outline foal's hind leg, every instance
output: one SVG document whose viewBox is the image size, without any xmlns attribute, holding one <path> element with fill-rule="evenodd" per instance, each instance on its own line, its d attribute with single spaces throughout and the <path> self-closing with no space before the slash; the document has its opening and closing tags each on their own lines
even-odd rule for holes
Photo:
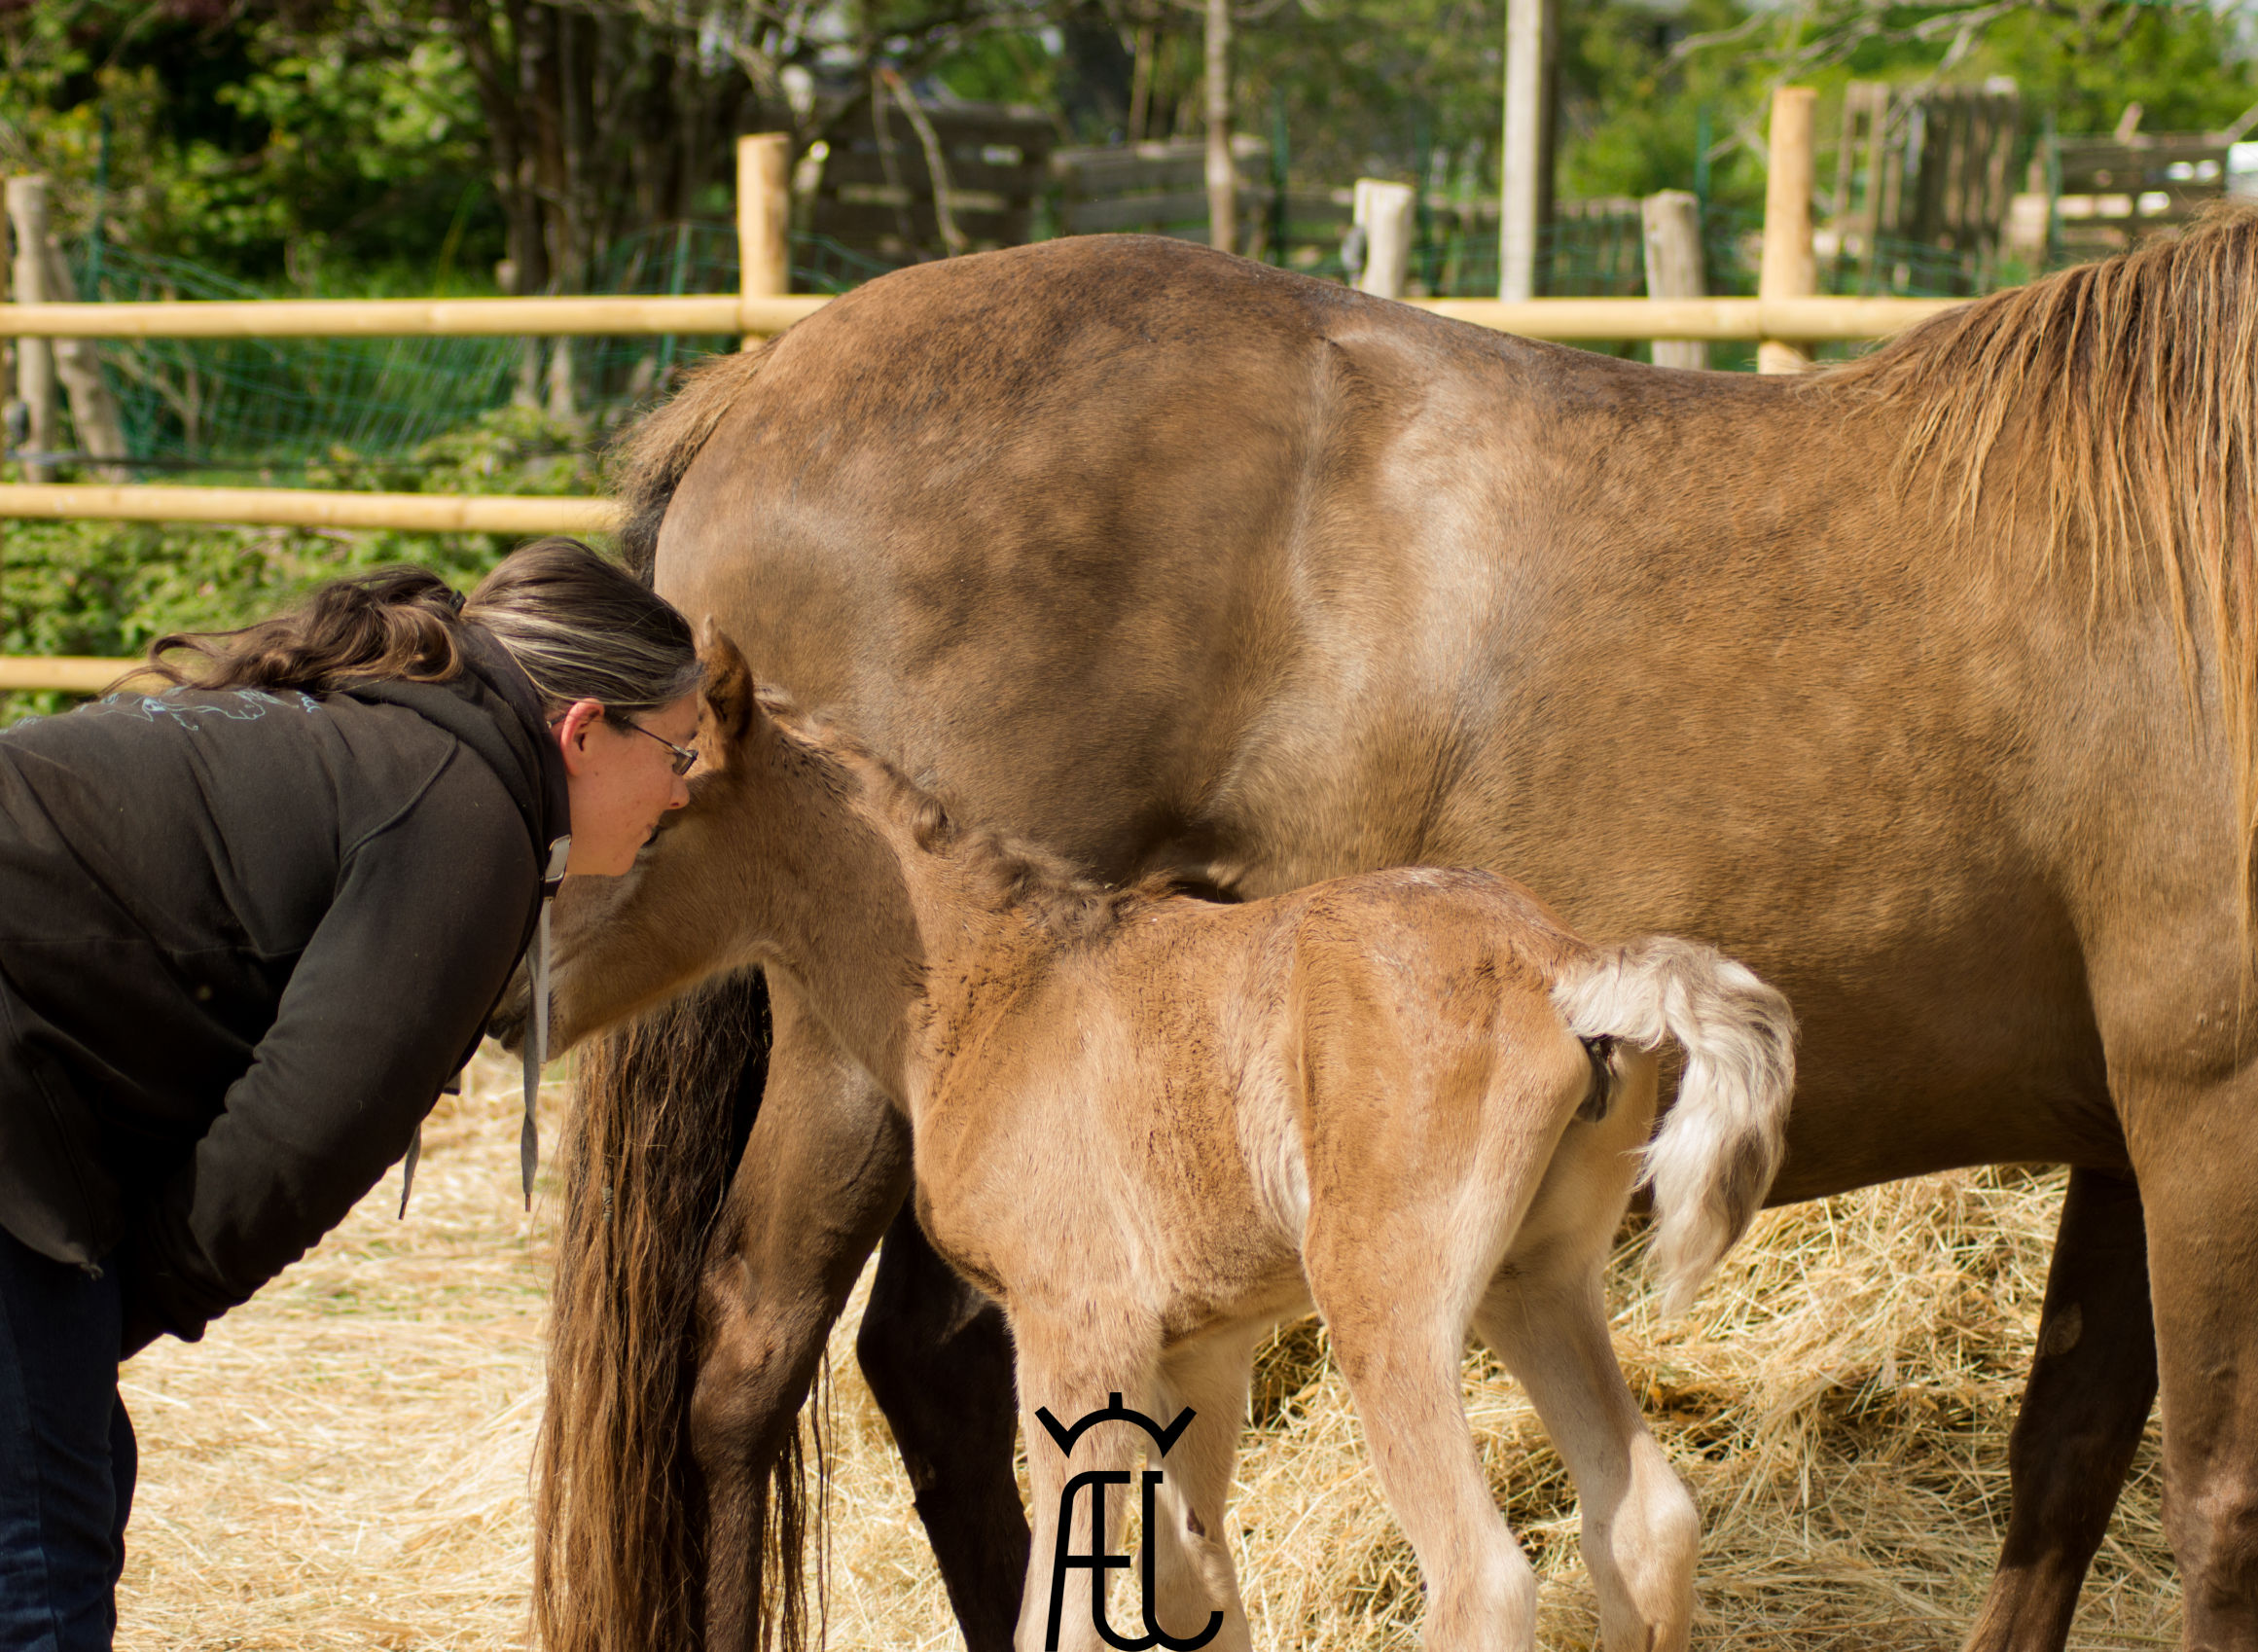
<svg viewBox="0 0 2258 1652">
<path fill-rule="evenodd" d="M 2058 1652 L 2066 1641 L 2083 1578 L 2104 1533 L 2157 1393 L 2157 1358 L 2144 1227 L 2138 1188 L 2130 1178 L 2082 1168 L 2072 1172 L 2049 1275 L 2036 1353 L 2010 1443 L 2011 1518 L 2000 1563 L 1967 1644 L 1969 1652 Z"/>
<path fill-rule="evenodd" d="M 1364 1426 L 1379 1486 L 1415 1550 L 1428 1598 L 1421 1644 L 1431 1652 L 1525 1652 L 1534 1645 L 1536 1584 L 1533 1572 L 1499 1514 L 1479 1462 L 1464 1410 L 1461 1367 L 1468 1310 L 1495 1255 L 1463 1258 L 1447 1213 L 1426 1221 L 1399 1207 L 1377 1221 L 1332 1221 L 1320 1205 L 1305 1233 L 1304 1259 L 1310 1293 L 1329 1329 L 1334 1353 Z"/>
<path fill-rule="evenodd" d="M 1475 1313 L 1475 1327 L 1525 1388 L 1576 1485 L 1583 1526 L 1582 1548 L 1597 1594 L 1603 1638 L 1613 1652 L 1674 1652 L 1688 1643 L 1700 1535 L 1697 1508 L 1649 1432 L 1626 1385 L 1607 1332 L 1601 1279 L 1606 1254 L 1621 1220 L 1654 1106 L 1653 1064 L 1642 1060 L 1620 1083 L 1614 1104 L 1599 1123 L 1573 1123 L 1561 1137 L 1499 1273 Z"/>
<path fill-rule="evenodd" d="M 1688 1644 L 1701 1526 L 1694 1503 L 1650 1434 L 1624 1382 L 1607 1334 L 1598 1269 L 1595 1263 L 1503 1278 L 1475 1316 L 1483 1338 L 1523 1385 L 1576 1485 L 1582 1522 L 1582 1548 L 1597 1594 L 1603 1639 L 1612 1652 L 1674 1652 Z"/>
</svg>

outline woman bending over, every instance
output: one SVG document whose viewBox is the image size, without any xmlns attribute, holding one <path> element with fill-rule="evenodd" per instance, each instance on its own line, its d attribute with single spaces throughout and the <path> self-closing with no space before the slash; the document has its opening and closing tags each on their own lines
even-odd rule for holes
<svg viewBox="0 0 2258 1652">
<path fill-rule="evenodd" d="M 162 1332 L 190 1341 L 302 1255 L 403 1157 L 444 1084 L 465 1064 L 559 877 L 625 873 L 666 810 L 685 804 L 699 669 L 691 630 L 669 604 L 584 545 L 553 539 L 520 549 L 464 599 L 428 572 L 400 570 L 328 584 L 296 611 L 229 634 L 161 638 L 150 657 L 167 691 L 122 695 L 0 733 L 0 1652 L 109 1647 L 136 1453 L 116 1382 L 118 1363 Z"/>
</svg>

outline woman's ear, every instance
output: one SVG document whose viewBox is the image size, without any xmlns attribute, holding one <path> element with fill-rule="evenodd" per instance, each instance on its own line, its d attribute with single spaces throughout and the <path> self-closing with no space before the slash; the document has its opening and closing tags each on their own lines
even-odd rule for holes
<svg viewBox="0 0 2258 1652">
<path fill-rule="evenodd" d="M 578 778 L 587 764 L 586 732 L 592 725 L 603 720 L 602 702 L 591 700 L 583 700 L 574 702 L 553 720 L 551 726 L 563 757 L 569 776 Z"/>
<path fill-rule="evenodd" d="M 722 749 L 708 753 L 708 757 L 726 762 L 725 750 L 742 738 L 756 715 L 753 679 L 739 649 L 709 614 L 699 629 L 699 654 L 706 669 L 702 692 L 704 708 Z"/>
</svg>

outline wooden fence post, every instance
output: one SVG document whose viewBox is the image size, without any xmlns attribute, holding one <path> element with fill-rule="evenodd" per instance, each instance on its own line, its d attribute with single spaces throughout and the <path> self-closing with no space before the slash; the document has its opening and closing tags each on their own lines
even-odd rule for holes
<svg viewBox="0 0 2258 1652">
<path fill-rule="evenodd" d="M 1774 90 L 1771 117 L 1764 241 L 1759 280 L 1759 301 L 1813 296 L 1816 291 L 1816 266 L 1812 240 L 1813 131 L 1816 91 L 1811 88 L 1782 87 Z M 1809 357 L 1793 343 L 1764 339 L 1758 345 L 1758 368 L 1761 373 L 1793 373 L 1809 367 Z"/>
<path fill-rule="evenodd" d="M 1355 284 L 1359 291 L 1398 301 L 1405 296 L 1413 233 L 1415 195 L 1411 185 L 1360 177 L 1354 185 L 1353 220 L 1364 232 L 1365 250 L 1363 264 Z"/>
<path fill-rule="evenodd" d="M 769 133 L 740 136 L 737 143 L 737 224 L 740 263 L 740 293 L 746 299 L 786 295 L 790 285 L 789 242 L 791 140 L 788 134 Z M 747 334 L 742 345 L 749 349 L 762 341 L 758 336 Z"/>
<path fill-rule="evenodd" d="M 1230 0 L 1206 0 L 1203 44 L 1204 51 L 1205 185 L 1208 200 L 1209 245 L 1230 252 L 1238 252 L 1237 216 L 1237 171 L 1233 146 L 1232 48 L 1232 20 Z"/>
<path fill-rule="evenodd" d="M 27 446 L 36 452 L 53 453 L 60 445 L 56 385 L 66 392 L 80 450 L 101 459 L 124 460 L 127 453 L 119 405 L 103 377 L 96 348 L 89 339 L 18 340 L 18 360 L 30 369 L 19 373 L 20 392 L 29 412 Z M 73 303 L 78 299 L 66 261 L 51 235 L 45 177 L 11 178 L 7 187 L 8 211 L 16 233 L 14 275 L 18 302 Z M 129 481 L 129 471 L 122 463 L 98 466 L 98 474 L 112 483 Z M 53 466 L 41 462 L 26 467 L 32 481 L 47 481 Z"/>
<path fill-rule="evenodd" d="M 41 176 L 10 177 L 5 190 L 6 208 L 14 232 L 13 299 L 25 304 L 48 302 L 47 267 L 43 252 L 47 235 L 47 180 Z M 24 338 L 18 340 L 18 388 L 28 414 L 23 449 L 44 455 L 55 451 L 57 415 L 53 343 L 47 339 Z M 24 475 L 36 484 L 52 480 L 53 466 L 33 459 L 25 462 Z"/>
<path fill-rule="evenodd" d="M 96 345 L 89 339 L 59 339 L 53 341 L 53 368 L 66 397 L 77 438 L 76 447 L 84 454 L 103 459 L 124 460 L 128 456 L 120 406 L 102 373 Z M 44 249 L 48 294 L 56 302 L 73 302 L 79 299 L 65 257 L 51 237 Z M 122 463 L 96 465 L 95 473 L 107 482 L 124 483 L 131 480 L 130 468 Z"/>
<path fill-rule="evenodd" d="M 1649 299 L 1706 297 L 1699 198 L 1690 192 L 1663 190 L 1641 200 L 1646 288 Z M 1707 345 L 1699 340 L 1656 341 L 1652 343 L 1652 360 L 1659 366 L 1698 370 L 1707 367 Z"/>
</svg>

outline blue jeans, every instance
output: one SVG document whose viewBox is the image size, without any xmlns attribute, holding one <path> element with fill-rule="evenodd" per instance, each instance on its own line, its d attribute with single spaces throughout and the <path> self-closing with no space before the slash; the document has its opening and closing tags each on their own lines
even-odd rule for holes
<svg viewBox="0 0 2258 1652">
<path fill-rule="evenodd" d="M 121 1331 L 121 1297 L 114 1270 L 101 1275 L 39 1255 L 0 1229 L 0 1652 L 88 1652 L 111 1647 L 115 1625 L 114 1590 L 124 1562 L 124 1536 L 136 1472 L 135 1438 L 116 1385 Z"/>
</svg>

